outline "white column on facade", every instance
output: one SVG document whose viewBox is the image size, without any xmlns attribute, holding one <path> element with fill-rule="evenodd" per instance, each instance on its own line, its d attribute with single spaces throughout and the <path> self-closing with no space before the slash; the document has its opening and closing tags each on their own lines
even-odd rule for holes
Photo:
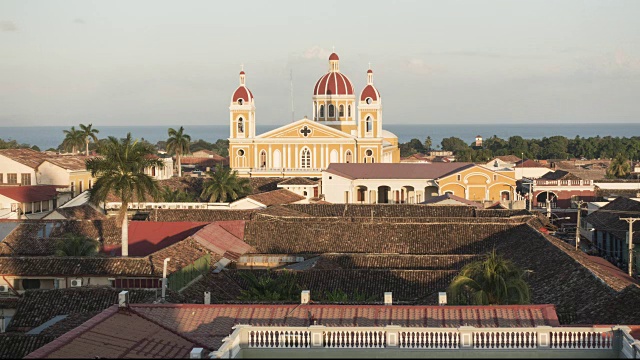
<svg viewBox="0 0 640 360">
<path fill-rule="evenodd" d="M 321 168 L 325 168 L 324 163 L 324 158 L 325 160 L 324 153 L 325 145 L 321 144 L 320 147 L 320 162 L 319 167 Z"/>
<path fill-rule="evenodd" d="M 291 146 L 289 143 L 287 146 L 287 158 L 286 160 L 287 168 L 291 169 L 290 168 L 292 167 L 291 162 Z"/>
<path fill-rule="evenodd" d="M 312 162 L 312 168 L 316 169 L 317 167 L 317 160 L 316 160 L 318 156 L 317 147 L 317 146 L 315 143 L 313 147 Z"/>
<path fill-rule="evenodd" d="M 325 147 L 325 163 L 323 167 L 326 168 L 329 166 L 330 161 L 329 148 L 329 144 L 326 144 Z"/>
<path fill-rule="evenodd" d="M 298 144 L 295 144 L 294 161 L 294 168 L 296 169 L 300 168 L 299 161 L 299 153 Z"/>
<path fill-rule="evenodd" d="M 259 167 L 258 162 L 259 161 L 258 156 L 258 150 L 256 145 L 254 143 L 253 149 L 254 147 L 254 163 L 252 167 L 254 168 L 258 168 Z"/>
<path fill-rule="evenodd" d="M 283 168 L 287 168 L 288 166 L 287 153 L 286 148 L 287 150 L 287 146 L 284 143 L 282 146 L 282 150 L 281 167 Z"/>
<path fill-rule="evenodd" d="M 273 166 L 273 161 L 272 146 L 270 143 L 268 146 L 267 163 L 267 168 L 272 168 Z"/>
<path fill-rule="evenodd" d="M 344 157 L 344 151 L 343 146 L 344 145 L 340 144 L 340 151 L 339 158 L 341 163 L 344 163 L 345 162 Z"/>
</svg>

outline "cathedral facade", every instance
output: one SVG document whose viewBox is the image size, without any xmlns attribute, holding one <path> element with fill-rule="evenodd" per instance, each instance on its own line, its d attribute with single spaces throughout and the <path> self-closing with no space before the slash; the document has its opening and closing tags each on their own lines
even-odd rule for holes
<svg viewBox="0 0 640 360">
<path fill-rule="evenodd" d="M 373 83 L 373 72 L 370 68 L 367 72 L 367 84 L 357 98 L 352 84 L 348 77 L 340 72 L 338 54 L 332 53 L 329 58 L 329 71 L 318 80 L 314 88 L 312 99 L 313 105 L 313 119 L 305 118 L 262 134 L 255 134 L 256 108 L 254 96 L 246 86 L 244 70 L 240 72 L 240 85 L 233 93 L 230 106 L 230 129 L 229 146 L 230 166 L 242 176 L 251 177 L 322 177 L 322 171 L 332 163 L 397 163 L 400 159 L 397 135 L 382 129 L 382 100 L 379 92 Z"/>
</svg>

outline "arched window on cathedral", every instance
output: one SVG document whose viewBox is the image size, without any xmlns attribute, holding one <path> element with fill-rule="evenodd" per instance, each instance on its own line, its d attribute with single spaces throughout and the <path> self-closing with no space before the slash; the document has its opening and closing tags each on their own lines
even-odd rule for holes
<svg viewBox="0 0 640 360">
<path fill-rule="evenodd" d="M 328 114 L 329 118 L 334 118 L 335 116 L 335 106 L 333 104 L 329 104 L 328 109 Z"/>
<path fill-rule="evenodd" d="M 368 115 L 365 121 L 366 127 L 366 131 L 367 133 L 372 132 L 372 118 L 369 116 Z"/>
<path fill-rule="evenodd" d="M 351 151 L 349 150 L 347 150 L 345 154 L 345 162 L 348 163 L 352 163 L 353 159 L 353 156 Z"/>
<path fill-rule="evenodd" d="M 350 119 L 351 115 L 351 105 L 348 105 L 347 110 L 347 115 Z"/>
<path fill-rule="evenodd" d="M 311 153 L 309 149 L 305 147 L 302 151 L 301 154 L 301 158 L 300 165 L 301 163 L 301 168 L 306 169 L 311 168 Z"/>
<path fill-rule="evenodd" d="M 260 152 L 260 167 L 262 168 L 266 168 L 267 158 L 265 149 Z"/>
<path fill-rule="evenodd" d="M 244 121 L 242 117 L 240 117 L 237 122 L 238 132 L 239 134 L 243 134 L 244 132 Z"/>
<path fill-rule="evenodd" d="M 345 106 L 341 105 L 339 107 L 339 117 L 344 117 L 344 107 Z"/>
<path fill-rule="evenodd" d="M 319 112 L 318 118 L 319 117 L 320 118 L 324 118 L 324 105 L 320 105 Z"/>
</svg>

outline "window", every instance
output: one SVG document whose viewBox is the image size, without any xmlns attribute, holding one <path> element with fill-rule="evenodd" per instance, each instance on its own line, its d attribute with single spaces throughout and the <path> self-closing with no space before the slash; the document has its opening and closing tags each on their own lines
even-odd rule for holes
<svg viewBox="0 0 640 360">
<path fill-rule="evenodd" d="M 510 199 L 510 195 L 509 191 L 502 191 L 501 194 L 501 200 L 504 201 L 509 201 Z"/>
<path fill-rule="evenodd" d="M 351 117 L 351 105 L 348 105 L 347 110 L 347 116 L 350 117 Z"/>
<path fill-rule="evenodd" d="M 7 176 L 7 183 L 10 184 L 17 184 L 17 174 L 15 173 L 8 173 Z"/>
<path fill-rule="evenodd" d="M 266 156 L 266 151 L 264 150 L 263 149 L 260 153 L 260 167 L 262 168 L 266 168 L 266 161 L 267 163 Z"/>
<path fill-rule="evenodd" d="M 373 152 L 372 154 L 372 150 L 368 149 L 367 151 L 366 149 L 366 153 L 365 151 L 366 156 L 372 156 Z"/>
<path fill-rule="evenodd" d="M 320 105 L 319 112 L 319 116 L 317 117 L 321 118 L 324 118 L 324 105 Z"/>
<path fill-rule="evenodd" d="M 364 202 L 365 200 L 365 191 L 367 191 L 363 188 L 359 188 L 357 191 L 357 201 L 360 202 Z"/>
<path fill-rule="evenodd" d="M 311 168 L 311 153 L 309 149 L 308 148 L 304 148 L 301 153 L 301 168 Z"/>
<path fill-rule="evenodd" d="M 371 104 L 372 102 L 372 98 L 368 97 L 368 99 L 367 97 L 365 101 L 366 103 L 367 104 Z"/>
<path fill-rule="evenodd" d="M 239 105 L 243 105 L 243 100 L 241 97 L 239 100 L 238 98 L 238 103 Z"/>
<path fill-rule="evenodd" d="M 372 118 L 369 116 L 368 115 L 365 121 L 366 129 L 366 131 L 367 133 L 372 132 Z"/>
<path fill-rule="evenodd" d="M 75 182 L 71 182 L 70 184 L 70 188 L 72 193 L 75 193 Z"/>
<path fill-rule="evenodd" d="M 353 161 L 352 158 L 352 152 L 349 150 L 347 150 L 345 156 L 345 162 L 347 163 L 351 163 Z"/>
<path fill-rule="evenodd" d="M 373 152 L 371 149 L 367 149 L 365 152 L 364 164 L 365 163 L 374 163 L 375 161 L 373 156 Z"/>
<path fill-rule="evenodd" d="M 89 180 L 89 189 L 92 189 L 92 184 L 93 186 L 92 181 L 92 180 Z"/>
<path fill-rule="evenodd" d="M 237 152 L 238 156 L 242 156 L 240 157 L 244 156 L 245 153 L 243 149 L 239 149 Z"/>
<path fill-rule="evenodd" d="M 38 279 L 23 279 L 22 282 L 22 288 L 25 290 L 36 289 L 40 289 L 40 280 Z"/>
<path fill-rule="evenodd" d="M 457 176 L 457 181 L 461 181 L 461 176 L 459 173 Z"/>
<path fill-rule="evenodd" d="M 330 104 L 328 108 L 329 110 L 329 118 L 334 118 L 335 116 L 335 108 L 333 104 Z"/>
<path fill-rule="evenodd" d="M 3 175 L 4 174 L 0 173 L 0 184 L 4 183 L 3 182 Z"/>
<path fill-rule="evenodd" d="M 344 107 L 345 106 L 341 105 L 339 107 L 339 117 L 344 117 Z"/>
<path fill-rule="evenodd" d="M 26 173 L 28 174 L 23 173 L 22 175 L 21 173 L 21 184 L 24 185 L 31 185 L 31 174 Z"/>
<path fill-rule="evenodd" d="M 244 121 L 242 117 L 241 116 L 238 120 L 238 132 L 239 134 L 243 134 L 244 132 Z"/>
<path fill-rule="evenodd" d="M 79 193 L 82 193 L 83 191 L 83 181 L 79 181 Z M 155 167 L 153 167 L 154 173 L 153 177 L 154 175 L 155 177 Z"/>
<path fill-rule="evenodd" d="M 493 177 L 493 181 L 497 181 L 497 174 L 494 174 Z"/>
</svg>

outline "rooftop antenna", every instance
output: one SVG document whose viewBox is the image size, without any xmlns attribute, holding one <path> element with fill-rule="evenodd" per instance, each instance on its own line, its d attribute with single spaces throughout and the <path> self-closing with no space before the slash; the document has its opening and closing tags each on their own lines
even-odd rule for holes
<svg viewBox="0 0 640 360">
<path fill-rule="evenodd" d="M 293 80 L 293 72 L 291 68 L 290 73 L 290 89 L 291 95 L 290 93 L 291 99 L 291 106 L 292 116 L 291 121 L 293 124 L 295 117 L 294 99 Z"/>
</svg>

